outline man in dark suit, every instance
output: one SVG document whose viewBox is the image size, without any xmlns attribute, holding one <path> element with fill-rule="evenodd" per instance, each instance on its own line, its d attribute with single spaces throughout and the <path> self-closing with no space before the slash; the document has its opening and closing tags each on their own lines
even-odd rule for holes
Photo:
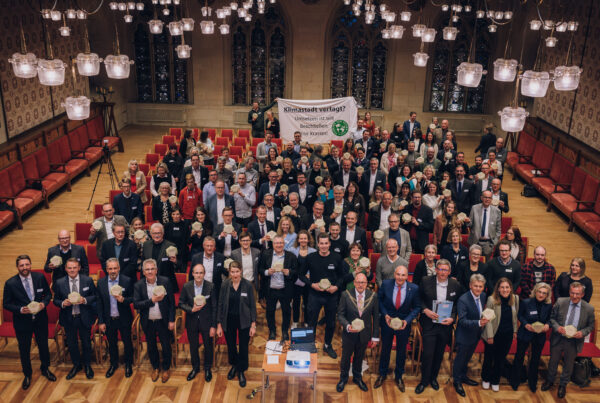
<svg viewBox="0 0 600 403">
<path fill-rule="evenodd" d="M 397 195 L 399 191 L 399 186 L 397 182 L 398 177 L 402 176 L 401 171 L 404 165 L 404 159 L 399 156 L 401 158 L 398 158 L 395 165 L 389 168 L 389 172 L 387 176 L 387 182 L 389 187 L 389 191 L 394 195 Z"/>
<path fill-rule="evenodd" d="M 421 123 L 416 120 L 417 116 L 416 112 L 410 112 L 409 116 L 410 116 L 409 120 L 406 120 L 403 124 L 402 129 L 404 137 L 405 142 L 406 142 L 413 137 L 413 133 L 416 128 L 421 129 Z"/>
<path fill-rule="evenodd" d="M 340 236 L 348 242 L 348 246 L 355 242 L 359 243 L 363 250 L 365 254 L 368 249 L 367 239 L 365 230 L 357 225 L 358 218 L 358 214 L 354 211 L 349 211 L 346 215 L 346 225 L 342 228 Z"/>
<path fill-rule="evenodd" d="M 61 230 L 58 234 L 58 244 L 49 248 L 48 250 L 46 262 L 44 266 L 44 271 L 48 273 L 52 273 L 52 284 L 54 286 L 59 278 L 66 276 L 65 267 L 65 263 L 69 258 L 74 257 L 80 262 L 82 274 L 88 275 L 89 271 L 89 266 L 86 252 L 84 247 L 76 244 L 71 243 L 71 237 L 68 230 Z M 59 256 L 62 261 L 61 265 L 55 266 L 51 262 L 52 257 Z"/>
<path fill-rule="evenodd" d="M 277 229 L 278 227 L 279 221 L 281 218 L 281 209 L 278 207 L 274 207 L 276 198 L 270 194 L 266 194 L 263 200 L 266 211 L 267 216 L 266 217 L 267 221 L 271 221 L 274 225 L 274 228 Z M 278 196 L 277 199 L 281 199 Z"/>
<path fill-rule="evenodd" d="M 456 280 L 449 277 L 451 269 L 450 262 L 445 259 L 439 259 L 436 263 L 436 276 L 429 276 L 422 279 L 420 290 L 422 313 L 419 320 L 423 331 L 423 348 L 421 378 L 420 382 L 415 389 L 415 394 L 421 394 L 427 386 L 431 385 L 434 390 L 439 390 L 437 378 L 446 346 L 450 343 L 452 334 L 452 325 L 455 321 L 457 301 L 461 294 L 461 284 Z M 443 319 L 438 324 L 439 316 L 433 309 L 433 304 L 435 300 L 452 302 L 452 311 L 450 317 Z"/>
<path fill-rule="evenodd" d="M 242 267 L 242 277 L 251 282 L 258 293 L 259 287 L 260 289 L 258 270 L 258 265 L 261 253 L 259 249 L 251 247 L 251 235 L 247 232 L 242 232 L 239 237 L 240 241 L 240 248 L 233 250 L 231 254 L 231 259 L 240 263 Z"/>
<path fill-rule="evenodd" d="M 406 353 L 406 349 L 413 321 L 420 312 L 421 304 L 418 286 L 407 281 L 408 277 L 408 269 L 404 266 L 397 266 L 394 272 L 394 279 L 383 280 L 378 292 L 380 316 L 381 335 L 382 341 L 379 366 L 379 375 L 373 387 L 379 389 L 385 380 L 387 375 L 394 336 L 396 338 L 396 350 L 395 381 L 400 391 L 405 392 L 405 386 L 402 378 L 404 373 Z M 403 320 L 401 328 L 397 330 L 391 329 L 391 321 L 394 317 Z"/>
<path fill-rule="evenodd" d="M 173 243 L 164 239 L 164 227 L 159 223 L 153 223 L 150 229 L 150 234 L 152 239 L 145 241 L 142 247 L 142 256 L 144 260 L 149 259 L 153 259 L 157 262 L 158 268 L 158 275 L 164 277 L 168 278 L 174 293 L 179 291 L 175 273 L 181 271 L 178 265 L 178 261 L 177 256 L 167 256 L 166 249 L 172 246 L 175 247 Z"/>
<path fill-rule="evenodd" d="M 97 313 L 96 307 L 97 295 L 93 280 L 89 277 L 80 273 L 80 263 L 74 258 L 70 258 L 66 263 L 65 268 L 67 275 L 58 280 L 55 287 L 54 304 L 61 308 L 59 322 L 64 329 L 67 341 L 67 345 L 73 364 L 72 368 L 65 379 L 71 380 L 84 366 L 87 379 L 91 379 L 95 376 L 90 364 L 91 360 L 91 328 L 96 319 Z M 82 342 L 82 354 L 80 354 L 78 339 Z"/>
<path fill-rule="evenodd" d="M 148 353 L 153 370 L 151 377 L 153 382 L 157 382 L 160 372 L 160 361 L 156 341 L 158 336 L 162 349 L 162 383 L 167 382 L 170 376 L 170 368 L 172 355 L 171 344 L 171 333 L 175 327 L 175 308 L 174 291 L 168 278 L 157 275 L 157 265 L 155 259 L 145 259 L 142 265 L 145 278 L 135 283 L 133 303 L 135 308 L 139 313 L 141 326 L 146 336 Z M 167 293 L 156 295 L 154 290 L 158 287 L 163 287 Z"/>
<path fill-rule="evenodd" d="M 364 131 L 363 131 L 361 140 L 358 141 L 354 144 L 360 144 L 362 147 L 364 151 L 364 159 L 368 161 L 372 156 L 374 151 L 375 143 L 371 137 L 371 135 L 370 131 L 366 130 Z"/>
<path fill-rule="evenodd" d="M 486 294 L 483 292 L 485 288 L 485 278 L 480 274 L 475 274 L 471 276 L 469 285 L 470 291 L 463 294 L 459 299 L 457 305 L 458 320 L 455 335 L 457 351 L 454 361 L 452 370 L 453 384 L 456 391 L 460 396 L 465 397 L 466 394 L 462 385 L 464 383 L 470 386 L 477 386 L 477 382 L 467 377 L 468 364 L 480 339 L 482 328 L 487 324 L 488 320 L 480 316 L 485 307 L 486 301 Z"/>
<path fill-rule="evenodd" d="M 333 190 L 334 198 L 326 201 L 324 207 L 324 216 L 328 217 L 331 222 L 336 222 L 341 225 L 345 225 L 345 217 L 348 211 L 350 211 L 352 208 L 351 204 L 344 197 L 344 188 L 340 185 L 336 185 Z M 338 206 L 342 208 L 342 212 L 340 213 L 335 212 L 335 208 Z"/>
<path fill-rule="evenodd" d="M 294 144 L 295 143 L 291 142 L 286 144 L 286 149 L 282 151 L 280 155 L 285 159 L 285 158 L 289 158 L 292 162 L 300 158 L 300 154 L 294 150 Z"/>
<path fill-rule="evenodd" d="M 288 197 L 289 204 L 292 208 L 292 212 L 288 215 L 292 220 L 295 229 L 299 230 L 300 226 L 301 218 L 306 215 L 308 210 L 301 204 L 298 193 L 292 191 Z"/>
<path fill-rule="evenodd" d="M 508 213 L 509 209 L 508 194 L 501 190 L 501 180 L 498 178 L 494 178 L 491 183 L 492 199 L 492 203 L 495 204 L 497 199 L 497 206 L 502 213 Z"/>
<path fill-rule="evenodd" d="M 96 219 L 90 228 L 90 234 L 87 240 L 91 243 L 96 242 L 96 251 L 98 259 L 100 260 L 102 243 L 109 239 L 113 238 L 112 228 L 114 224 L 120 224 L 124 225 L 127 231 L 129 227 L 127 220 L 122 216 L 114 214 L 114 207 L 109 203 L 105 203 L 102 207 L 102 212 L 103 216 Z M 93 227 L 96 222 L 100 223 L 100 229 L 97 230 Z"/>
<path fill-rule="evenodd" d="M 222 211 L 224 207 L 232 207 L 234 214 L 235 218 L 235 202 L 233 197 L 225 193 L 225 183 L 221 180 L 217 180 L 215 183 L 215 194 L 208 198 L 205 206 L 208 212 L 208 214 L 213 224 L 216 225 L 222 222 Z"/>
<path fill-rule="evenodd" d="M 484 176 L 482 180 L 476 177 L 474 178 L 475 182 L 475 187 L 474 194 L 472 195 L 474 203 L 480 200 L 481 196 L 484 191 L 491 191 L 492 182 L 493 176 L 490 175 L 490 166 L 488 162 L 483 162 L 481 166 L 481 172 Z"/>
<path fill-rule="evenodd" d="M 343 329 L 342 334 L 342 353 L 340 369 L 340 380 L 336 387 L 337 392 L 342 392 L 348 380 L 348 373 L 350 369 L 350 361 L 353 360 L 352 365 L 353 382 L 363 391 L 368 391 L 368 387 L 362 379 L 362 364 L 367 346 L 370 340 L 375 346 L 379 340 L 379 311 L 377 295 L 367 288 L 367 277 L 362 273 L 358 273 L 354 279 L 354 291 L 347 290 L 342 293 L 338 306 L 337 317 Z M 352 324 L 355 319 L 362 319 L 364 327 L 358 330 L 354 329 Z"/>
<path fill-rule="evenodd" d="M 179 180 L 179 185 L 180 189 L 186 186 L 186 181 L 185 179 L 188 174 L 192 174 L 194 178 L 197 188 L 202 190 L 207 183 L 208 183 L 209 175 L 208 169 L 200 164 L 200 157 L 197 155 L 193 155 L 190 157 L 191 165 L 183 168 Z"/>
<path fill-rule="evenodd" d="M 429 233 L 433 231 L 434 222 L 432 209 L 422 203 L 422 193 L 418 190 L 413 190 L 411 197 L 411 203 L 402 210 L 403 214 L 408 214 L 411 216 L 411 220 L 408 224 L 403 222 L 403 228 L 409 233 L 412 246 L 412 250 L 416 253 L 423 253 L 425 248 L 429 242 Z"/>
<path fill-rule="evenodd" d="M 188 375 L 187 380 L 192 381 L 200 370 L 199 345 L 199 335 L 201 335 L 204 346 L 204 365 L 205 381 L 210 382 L 212 378 L 212 374 L 211 370 L 213 355 L 213 339 L 215 335 L 216 327 L 217 303 L 217 294 L 213 283 L 204 279 L 205 275 L 205 268 L 200 264 L 196 264 L 192 269 L 193 280 L 185 283 L 182 289 L 179 301 L 179 307 L 186 312 L 185 325 L 188 338 L 190 345 L 190 351 L 192 366 L 192 370 Z M 204 296 L 204 301 L 199 298 L 198 304 L 195 298 L 199 296 Z"/>
<path fill-rule="evenodd" d="M 203 242 L 203 252 L 194 254 L 191 261 L 191 267 L 194 267 L 198 264 L 202 264 L 205 270 L 205 275 L 204 277 L 206 281 L 210 281 L 215 287 L 215 293 L 218 298 L 222 282 L 222 276 L 228 277 L 228 273 L 224 266 L 225 257 L 220 253 L 215 251 L 216 247 L 216 240 L 208 235 Z M 190 271 L 188 280 L 193 280 L 193 273 Z"/>
<path fill-rule="evenodd" d="M 121 181 L 120 185 L 122 193 L 115 196 L 113 200 L 113 204 L 116 215 L 124 216 L 129 224 L 136 217 L 141 218 L 144 222 L 144 211 L 143 204 L 139 195 L 131 191 L 131 183 L 130 179 L 124 178 Z"/>
<path fill-rule="evenodd" d="M 49 370 L 50 360 L 48 345 L 48 319 L 46 307 L 50 302 L 51 294 L 49 287 L 43 274 L 31 272 L 31 261 L 29 255 L 19 255 L 15 261 L 19 273 L 5 282 L 3 297 L 3 308 L 13 313 L 13 325 L 17 339 L 22 370 L 25 376 L 21 386 L 23 390 L 28 389 L 31 383 L 32 371 L 30 356 L 32 338 L 34 334 L 38 347 L 41 364 L 40 368 L 42 375 L 52 382 L 56 381 L 55 375 Z M 29 304 L 34 301 L 38 303 L 38 311 L 34 313 L 30 310 Z"/>
<path fill-rule="evenodd" d="M 332 145 L 330 149 L 329 154 L 325 159 L 325 162 L 330 176 L 333 176 L 340 168 L 341 160 L 339 155 L 340 151 L 336 146 Z"/>
<path fill-rule="evenodd" d="M 294 286 L 298 273 L 298 265 L 296 257 L 293 253 L 284 250 L 284 239 L 280 236 L 276 236 L 273 240 L 273 250 L 266 250 L 261 253 L 258 265 L 258 274 L 261 279 L 262 294 L 266 297 L 266 316 L 269 329 L 269 340 L 273 340 L 277 338 L 275 315 L 277 302 L 281 304 L 282 318 L 282 340 L 289 340 L 288 332 L 291 315 L 290 301 L 294 291 Z"/>
<path fill-rule="evenodd" d="M 270 246 L 269 238 L 267 235 L 267 233 L 275 229 L 274 224 L 270 221 L 266 220 L 267 211 L 265 206 L 262 205 L 257 208 L 256 213 L 256 219 L 250 222 L 248 226 L 248 231 L 252 238 L 252 247 L 256 248 L 260 250 L 268 249 Z"/>
<path fill-rule="evenodd" d="M 106 263 L 109 258 L 117 258 L 119 262 L 120 272 L 129 278 L 133 281 L 137 278 L 137 266 L 138 252 L 136 243 L 126 236 L 125 227 L 121 225 L 114 225 L 113 228 L 114 238 L 103 243 L 101 253 L 100 263 L 106 275 L 107 274 Z"/>
<path fill-rule="evenodd" d="M 382 202 L 377 206 L 369 210 L 369 213 L 367 225 L 367 231 L 375 231 L 379 229 L 386 229 L 389 225 L 387 219 L 393 212 L 392 207 L 391 207 L 393 198 L 391 193 L 386 190 L 383 194 Z M 384 219 L 382 221 L 382 215 Z"/>
<path fill-rule="evenodd" d="M 331 220 L 326 216 L 324 214 L 324 204 L 321 200 L 317 200 L 313 205 L 312 210 L 312 214 L 308 214 L 303 217 L 300 224 L 300 229 L 304 229 L 310 232 L 313 239 L 317 239 L 318 234 L 323 230 L 324 231 L 328 226 Z M 321 219 L 325 222 L 325 229 L 321 228 L 318 228 L 314 221 Z"/>
<path fill-rule="evenodd" d="M 266 194 L 278 195 L 280 186 L 279 179 L 279 174 L 274 170 L 269 173 L 268 178 L 269 180 L 261 185 L 259 189 L 258 196 L 258 201 L 257 199 L 258 204 L 263 204 L 263 199 Z"/>
<path fill-rule="evenodd" d="M 566 394 L 566 385 L 570 381 L 575 359 L 582 350 L 585 338 L 593 331 L 595 322 L 594 307 L 582 299 L 585 287 L 580 282 L 572 282 L 569 289 L 570 298 L 559 298 L 552 309 L 550 323 L 553 330 L 550 341 L 550 359 L 548 365 L 548 372 L 546 380 L 540 389 L 545 392 L 552 387 L 557 373 L 558 364 L 562 357 L 563 365 L 557 394 L 558 398 L 564 398 Z M 575 334 L 571 337 L 567 337 L 567 326 L 572 326 L 576 328 Z"/>
<path fill-rule="evenodd" d="M 316 190 L 315 187 L 307 183 L 306 174 L 300 171 L 297 174 L 297 183 L 289 186 L 289 193 L 297 193 L 299 197 L 299 201 L 302 206 L 304 206 L 307 211 L 311 211 L 313 203 L 317 200 Z"/>
<path fill-rule="evenodd" d="M 355 171 L 351 170 L 352 166 L 352 161 L 349 159 L 342 159 L 341 169 L 333 176 L 333 180 L 335 185 L 341 185 L 345 189 L 350 181 L 358 183 L 358 177 Z"/>
<path fill-rule="evenodd" d="M 361 179 L 359 185 L 359 192 L 367 202 L 370 198 L 376 187 L 378 186 L 385 189 L 386 180 L 386 176 L 383 172 L 378 169 L 379 165 L 379 161 L 375 158 L 371 158 L 369 162 L 369 169 L 364 172 L 361 176 Z"/>
<path fill-rule="evenodd" d="M 234 222 L 233 220 L 234 216 L 233 209 L 229 207 L 225 207 L 222 213 L 223 223 L 216 225 L 214 232 L 216 239 L 216 247 L 217 251 L 227 257 L 231 256 L 231 251 L 239 247 L 239 239 L 238 237 L 242 229 L 241 225 Z M 233 227 L 233 232 L 224 232 L 225 225 Z"/>
<path fill-rule="evenodd" d="M 455 178 L 448 181 L 446 188 L 451 190 L 452 194 L 452 199 L 456 201 L 458 210 L 468 215 L 470 213 L 471 207 L 474 203 L 473 195 L 475 191 L 475 187 L 473 182 L 465 177 L 465 170 L 463 166 L 457 166 L 455 170 Z"/>
<path fill-rule="evenodd" d="M 98 280 L 97 289 L 98 293 L 97 306 L 99 328 L 101 332 L 105 333 L 108 339 L 110 359 L 110 364 L 105 377 L 110 378 L 118 367 L 119 361 L 118 336 L 119 332 L 124 345 L 125 375 L 128 379 L 132 375 L 133 353 L 133 346 L 131 336 L 133 317 L 131 310 L 131 304 L 133 300 L 133 279 L 120 272 L 119 260 L 115 257 L 111 257 L 105 263 L 105 270 L 108 276 Z M 116 287 L 120 287 L 120 294 Z"/>
</svg>

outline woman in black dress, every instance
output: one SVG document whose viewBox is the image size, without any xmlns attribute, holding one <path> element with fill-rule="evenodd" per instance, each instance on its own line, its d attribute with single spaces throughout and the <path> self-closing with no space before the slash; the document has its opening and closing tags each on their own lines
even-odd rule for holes
<svg viewBox="0 0 600 403">
<path fill-rule="evenodd" d="M 461 244 L 461 234 L 459 229 L 455 228 L 450 230 L 447 240 L 448 239 L 449 243 L 442 248 L 440 255 L 442 259 L 447 259 L 451 264 L 451 277 L 457 278 L 457 272 L 458 266 L 460 262 L 468 260 L 468 250 L 465 246 Z"/>
<path fill-rule="evenodd" d="M 591 279 L 585 275 L 586 266 L 583 258 L 576 257 L 571 260 L 569 272 L 564 272 L 560 274 L 555 284 L 554 295 L 555 300 L 562 297 L 569 297 L 569 292 L 570 284 L 576 281 L 581 283 L 585 287 L 583 299 L 584 300 L 589 303 L 593 292 L 593 287 Z"/>
<path fill-rule="evenodd" d="M 359 193 L 359 189 L 357 184 L 353 181 L 349 181 L 344 197 L 349 204 L 350 205 L 350 209 L 356 212 L 358 216 L 358 221 L 357 225 L 361 226 L 362 223 L 364 223 L 364 217 L 366 209 L 366 204 L 363 196 Z"/>
<path fill-rule="evenodd" d="M 191 245 L 191 250 L 190 257 L 197 253 L 203 252 L 203 241 L 206 236 L 211 236 L 213 231 L 213 225 L 209 217 L 205 208 L 201 206 L 196 208 L 195 217 L 195 221 L 190 225 L 190 230 L 189 241 Z M 197 231 L 193 229 L 194 225 L 194 222 L 197 222 L 201 224 L 201 229 Z"/>
<path fill-rule="evenodd" d="M 165 232 L 164 235 L 165 239 L 175 244 L 178 251 L 178 258 L 180 265 L 177 266 L 185 271 L 187 267 L 189 253 L 188 252 L 189 230 L 188 224 L 182 219 L 181 211 L 176 207 L 171 213 L 171 221 L 165 224 L 164 228 Z"/>
<path fill-rule="evenodd" d="M 481 262 L 482 249 L 479 245 L 475 244 L 469 248 L 469 256 L 468 260 L 462 260 L 457 267 L 457 279 L 461 284 L 465 293 L 469 288 L 470 280 L 472 275 L 476 274 L 480 274 L 487 278 L 487 271 L 485 263 Z M 487 284 L 484 290 L 491 289 L 491 285 Z"/>
</svg>

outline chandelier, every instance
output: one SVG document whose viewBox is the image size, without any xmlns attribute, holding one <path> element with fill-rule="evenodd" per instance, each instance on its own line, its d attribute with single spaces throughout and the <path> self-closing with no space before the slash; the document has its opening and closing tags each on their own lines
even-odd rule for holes
<svg viewBox="0 0 600 403">
<path fill-rule="evenodd" d="M 104 62 L 106 70 L 107 76 L 114 79 L 124 79 L 129 77 L 130 71 L 130 65 L 135 62 L 131 61 L 127 55 L 121 55 L 119 41 L 117 25 L 115 20 L 114 26 L 115 30 L 114 55 L 108 55 L 104 58 Z"/>
<path fill-rule="evenodd" d="M 477 18 L 474 21 L 474 28 L 469 51 L 468 57 L 466 62 L 462 62 L 457 68 L 457 84 L 463 86 L 473 88 L 479 86 L 483 74 L 487 74 L 487 71 L 484 70 L 482 64 L 476 63 L 471 63 L 471 59 L 474 52 L 474 46 L 477 34 Z"/>
<path fill-rule="evenodd" d="M 90 99 L 85 96 L 75 94 L 75 95 L 67 97 L 61 105 L 66 109 L 67 117 L 71 120 L 83 120 L 88 118 L 90 114 L 90 106 L 91 102 Z M 71 68 L 72 74 L 73 89 L 75 93 L 76 91 L 75 83 L 76 83 L 75 67 L 73 64 Z"/>
<path fill-rule="evenodd" d="M 95 76 L 99 74 L 100 68 L 100 63 L 104 60 L 95 53 L 91 53 L 90 48 L 88 33 L 87 24 L 84 23 L 84 44 L 85 48 L 84 53 L 79 53 L 77 56 L 75 61 L 77 65 L 78 73 L 83 76 Z"/>
<path fill-rule="evenodd" d="M 20 53 L 14 53 L 8 61 L 13 67 L 13 72 L 16 77 L 26 79 L 36 77 L 37 73 L 37 57 L 32 53 L 28 53 L 27 51 L 24 32 L 21 24 L 20 29 Z"/>
</svg>

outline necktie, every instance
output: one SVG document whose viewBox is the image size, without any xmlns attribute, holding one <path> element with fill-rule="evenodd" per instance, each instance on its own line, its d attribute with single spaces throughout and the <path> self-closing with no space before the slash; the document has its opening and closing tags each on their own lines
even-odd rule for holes
<svg viewBox="0 0 600 403">
<path fill-rule="evenodd" d="M 32 301 L 34 300 L 34 296 L 32 290 L 30 286 L 29 279 L 25 279 L 23 282 L 24 287 L 28 296 L 31 302 Z"/>
<path fill-rule="evenodd" d="M 398 287 L 398 291 L 396 296 L 395 307 L 397 311 L 400 308 L 401 304 L 401 287 Z"/>
<path fill-rule="evenodd" d="M 482 308 L 481 310 L 480 298 L 477 298 L 475 299 L 476 303 L 479 313 L 480 317 L 481 316 Z"/>
<path fill-rule="evenodd" d="M 72 313 L 73 315 L 77 315 L 80 313 L 80 309 L 79 305 L 73 305 L 72 308 Z M 76 279 L 73 279 L 71 280 L 72 284 L 71 291 L 74 292 L 78 292 L 78 288 L 77 286 Z"/>
<path fill-rule="evenodd" d="M 574 321 L 575 316 L 575 312 L 577 308 L 577 305 L 572 303 L 571 304 L 571 311 L 570 311 L 568 319 L 567 318 L 566 326 L 571 325 L 575 326 Z"/>
<path fill-rule="evenodd" d="M 462 191 L 462 183 L 460 180 L 457 184 L 457 193 L 460 195 Z"/>
<path fill-rule="evenodd" d="M 364 307 L 364 303 L 363 296 L 364 295 L 360 294 L 358 296 L 357 307 L 358 305 L 359 316 L 363 316 L 362 315 Z"/>
<path fill-rule="evenodd" d="M 264 237 L 265 235 L 265 231 L 264 224 L 260 224 L 261 232 L 261 237 Z"/>
<path fill-rule="evenodd" d="M 481 236 L 482 238 L 485 237 L 487 217 L 487 209 L 484 208 L 483 211 L 483 217 L 481 231 Z"/>
</svg>

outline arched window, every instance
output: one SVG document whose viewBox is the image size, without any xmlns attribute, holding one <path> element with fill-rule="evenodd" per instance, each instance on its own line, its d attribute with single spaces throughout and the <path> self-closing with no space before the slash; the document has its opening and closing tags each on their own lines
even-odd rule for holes
<svg viewBox="0 0 600 403">
<path fill-rule="evenodd" d="M 154 18 L 152 7 L 148 7 L 138 15 L 139 20 L 134 35 L 135 62 L 134 66 L 138 96 L 138 102 L 151 103 L 167 103 L 184 104 L 189 102 L 188 69 L 189 59 L 179 59 L 175 50 L 181 42 L 181 36 L 171 36 L 167 27 L 168 23 L 174 20 L 174 9 L 172 4 L 170 16 L 159 15 L 165 24 L 162 33 L 157 35 L 149 33 L 147 21 Z M 191 35 L 186 38 L 186 43 L 190 43 Z M 176 12 L 180 13 L 179 7 Z"/>
<path fill-rule="evenodd" d="M 484 113 L 484 99 L 486 80 L 486 75 L 484 75 L 478 87 L 474 88 L 465 87 L 456 84 L 457 68 L 461 63 L 467 61 L 474 29 L 473 17 L 466 15 L 461 15 L 459 22 L 453 25 L 459 29 L 459 33 L 455 41 L 450 41 L 439 39 L 436 44 L 432 67 L 429 109 L 433 112 L 455 112 Z M 476 37 L 474 57 L 470 62 L 482 63 L 484 70 L 488 69 L 490 53 L 490 39 L 487 29 L 487 22 L 483 19 L 478 19 Z M 448 24 L 448 18 L 444 18 L 438 28 L 438 33 Z"/>
<path fill-rule="evenodd" d="M 333 39 L 331 57 L 332 66 L 331 77 L 331 97 L 335 98 L 353 95 L 360 107 L 372 109 L 383 109 L 387 55 L 387 47 L 380 34 L 382 23 L 378 13 L 376 20 L 370 25 L 364 24 L 364 18 L 356 17 L 348 8 L 341 8 L 336 17 L 332 30 Z"/>
<path fill-rule="evenodd" d="M 265 105 L 278 97 L 283 97 L 285 88 L 285 72 L 286 52 L 285 21 L 277 4 L 269 4 L 264 15 L 254 14 L 252 23 L 244 22 L 233 26 L 232 57 L 232 78 L 233 104 L 247 105 L 255 101 Z"/>
</svg>

